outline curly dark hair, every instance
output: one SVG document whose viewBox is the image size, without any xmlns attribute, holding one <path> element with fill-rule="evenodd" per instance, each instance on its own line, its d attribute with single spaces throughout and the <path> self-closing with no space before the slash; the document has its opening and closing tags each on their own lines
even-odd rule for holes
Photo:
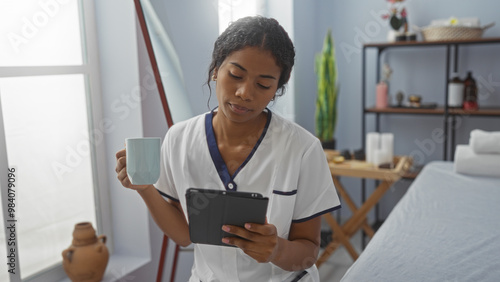
<svg viewBox="0 0 500 282">
<path fill-rule="evenodd" d="M 277 97 L 283 95 L 285 89 L 285 85 L 288 81 L 294 64 L 295 52 L 293 44 L 287 33 L 276 19 L 259 16 L 241 18 L 230 24 L 228 28 L 218 37 L 214 44 L 214 49 L 212 55 L 212 61 L 209 67 L 207 84 L 211 93 L 210 81 L 212 77 L 214 70 L 219 67 L 223 62 L 231 53 L 250 46 L 256 46 L 266 50 L 270 51 L 275 58 L 277 65 L 282 69 L 278 83 Z"/>
</svg>

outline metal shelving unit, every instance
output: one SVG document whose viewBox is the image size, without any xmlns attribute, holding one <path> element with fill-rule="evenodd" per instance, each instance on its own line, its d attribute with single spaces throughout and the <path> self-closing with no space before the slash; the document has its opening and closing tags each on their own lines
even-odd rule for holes
<svg viewBox="0 0 500 282">
<path fill-rule="evenodd" d="M 406 48 L 410 47 L 422 48 L 439 46 L 445 48 L 446 52 L 446 77 L 450 78 L 450 61 L 453 65 L 453 71 L 457 73 L 458 67 L 459 47 L 467 45 L 500 44 L 500 38 L 481 38 L 483 39 L 448 41 L 422 41 L 386 43 L 374 43 L 364 44 L 362 55 L 362 111 L 363 115 L 362 122 L 362 140 L 365 140 L 366 128 L 366 118 L 367 114 L 376 114 L 375 130 L 380 132 L 380 115 L 385 114 L 425 115 L 434 115 L 443 116 L 444 140 L 443 160 L 453 159 L 455 144 L 455 128 L 457 116 L 474 117 L 482 116 L 483 117 L 500 117 L 500 107 L 494 108 L 482 108 L 476 111 L 467 111 L 460 109 L 451 108 L 447 107 L 448 93 L 447 83 L 444 83 L 444 95 L 443 106 L 440 108 L 429 109 L 421 108 L 386 108 L 382 109 L 376 108 L 367 108 L 366 101 L 366 51 L 369 49 L 376 49 L 377 53 L 376 70 L 376 80 L 380 81 L 380 73 L 381 55 L 389 49 L 398 48 Z M 363 150 L 366 145 L 362 142 Z M 448 151 L 452 152 L 448 157 Z"/>
<path fill-rule="evenodd" d="M 500 118 L 500 107 L 492 108 L 483 107 L 476 111 L 466 111 L 461 109 L 451 108 L 447 107 L 448 95 L 448 91 L 447 82 L 444 82 L 443 88 L 444 97 L 442 106 L 437 108 L 402 108 L 390 107 L 381 109 L 373 107 L 367 107 L 366 102 L 366 51 L 369 49 L 375 49 L 377 58 L 376 63 L 376 81 L 380 81 L 380 75 L 381 55 L 390 49 L 401 48 L 409 48 L 443 47 L 446 51 L 446 77 L 450 78 L 451 62 L 454 73 L 458 71 L 458 66 L 460 46 L 472 45 L 495 44 L 500 44 L 500 38 L 485 38 L 473 40 L 439 41 L 422 41 L 386 43 L 369 43 L 363 45 L 362 56 L 362 147 L 365 151 L 366 121 L 367 115 L 375 114 L 375 130 L 380 132 L 380 115 L 394 115 L 443 116 L 444 140 L 443 145 L 444 147 L 443 160 L 453 159 L 455 144 L 455 130 L 457 117 L 487 117 Z M 362 203 L 366 198 L 366 187 L 364 179 L 362 182 Z M 376 221 L 375 226 L 380 226 L 378 206 L 375 211 Z M 407 178 L 414 178 L 419 173 L 416 172 Z M 365 242 L 363 233 L 363 247 Z M 448 151 L 450 151 L 450 155 L 448 156 Z"/>
</svg>

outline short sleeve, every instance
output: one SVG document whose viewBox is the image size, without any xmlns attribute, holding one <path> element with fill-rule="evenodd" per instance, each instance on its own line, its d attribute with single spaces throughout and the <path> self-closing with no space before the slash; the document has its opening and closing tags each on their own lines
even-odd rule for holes
<svg viewBox="0 0 500 282">
<path fill-rule="evenodd" d="M 161 149 L 160 166 L 160 175 L 158 181 L 154 185 L 157 190 L 165 197 L 178 202 L 179 200 L 178 194 L 173 180 L 171 166 L 171 154 L 169 153 L 171 150 L 170 143 L 170 130 L 168 130 L 163 142 Z"/>
<path fill-rule="evenodd" d="M 293 218 L 293 222 L 302 222 L 332 211 L 340 208 L 340 203 L 331 175 L 327 161 L 321 144 L 318 139 L 304 154 L 301 162 L 300 173 L 298 181 L 297 195 Z"/>
</svg>

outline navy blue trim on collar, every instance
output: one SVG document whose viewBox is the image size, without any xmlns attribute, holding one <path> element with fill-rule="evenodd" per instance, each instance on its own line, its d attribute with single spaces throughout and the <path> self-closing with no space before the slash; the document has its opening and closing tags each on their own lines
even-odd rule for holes
<svg viewBox="0 0 500 282">
<path fill-rule="evenodd" d="M 264 138 L 266 134 L 269 127 L 271 121 L 272 113 L 268 108 L 267 110 L 267 120 L 265 126 L 261 135 L 250 153 L 245 160 L 235 172 L 232 176 L 230 175 L 226 165 L 220 154 L 216 140 L 212 122 L 214 114 L 214 110 L 207 114 L 205 118 L 205 128 L 208 148 L 213 162 L 216 168 L 220 178 L 224 184 L 226 190 L 237 191 L 237 185 L 233 180 L 241 170 L 250 160 L 254 154 Z"/>
</svg>

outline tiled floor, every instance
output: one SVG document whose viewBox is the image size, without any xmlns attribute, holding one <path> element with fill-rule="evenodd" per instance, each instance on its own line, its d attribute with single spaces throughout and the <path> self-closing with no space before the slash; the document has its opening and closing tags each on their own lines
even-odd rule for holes
<svg viewBox="0 0 500 282">
<path fill-rule="evenodd" d="M 321 282 L 336 282 L 340 281 L 343 276 L 350 266 L 352 265 L 353 261 L 352 259 L 345 249 L 343 246 L 339 247 L 325 263 L 323 263 L 319 269 L 320 277 Z M 361 247 L 361 232 L 356 233 L 351 240 L 352 245 L 358 253 L 360 253 Z"/>
</svg>

